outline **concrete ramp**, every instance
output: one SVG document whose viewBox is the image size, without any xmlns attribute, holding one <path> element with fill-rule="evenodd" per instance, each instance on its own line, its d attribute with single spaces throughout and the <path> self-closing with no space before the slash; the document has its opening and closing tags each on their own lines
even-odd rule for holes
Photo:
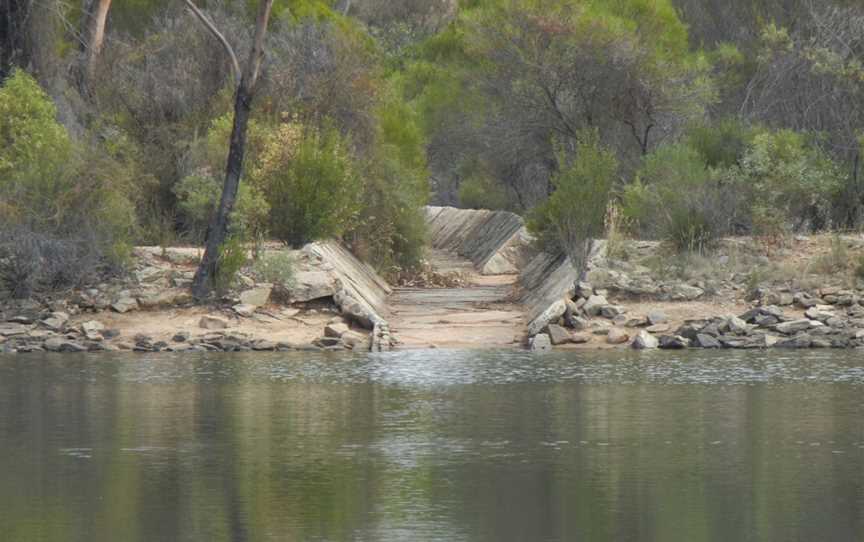
<svg viewBox="0 0 864 542">
<path fill-rule="evenodd" d="M 522 219 L 516 214 L 503 211 L 474 210 L 429 206 L 426 209 L 427 223 L 431 244 L 433 248 L 454 253 L 471 261 L 478 272 L 484 275 L 496 275 L 517 274 L 531 259 L 535 253 L 530 244 L 530 237 L 524 227 Z"/>
<path fill-rule="evenodd" d="M 320 259 L 322 270 L 334 276 L 337 280 L 336 291 L 333 296 L 336 303 L 344 313 L 370 329 L 387 320 L 387 299 L 392 292 L 390 287 L 369 264 L 362 262 L 347 249 L 336 241 L 310 243 L 302 250 Z"/>
</svg>

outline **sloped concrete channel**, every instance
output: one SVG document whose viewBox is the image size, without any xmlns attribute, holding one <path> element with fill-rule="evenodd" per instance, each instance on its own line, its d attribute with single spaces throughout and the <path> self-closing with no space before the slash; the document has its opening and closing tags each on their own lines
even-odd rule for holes
<svg viewBox="0 0 864 542">
<path fill-rule="evenodd" d="M 431 244 L 428 259 L 439 272 L 459 272 L 467 277 L 466 286 L 458 288 L 392 288 L 368 266 L 335 242 L 317 243 L 306 247 L 323 262 L 328 272 L 336 276 L 340 285 L 334 299 L 344 313 L 373 331 L 373 350 L 385 350 L 392 341 L 396 348 L 511 348 L 525 346 L 528 338 L 540 332 L 549 322 L 557 319 L 564 313 L 566 296 L 572 296 L 576 277 L 567 257 L 535 251 L 520 216 L 507 212 L 430 206 L 425 209 Z"/>
<path fill-rule="evenodd" d="M 467 286 L 460 288 L 436 289 L 395 289 L 388 301 L 391 328 L 400 348 L 444 347 L 509 348 L 526 345 L 528 336 L 534 335 L 564 312 L 564 298 L 572 293 L 576 277 L 567 257 L 550 255 L 534 250 L 521 218 L 513 213 L 483 210 L 467 210 L 448 207 L 427 207 L 426 214 L 431 246 L 429 259 L 440 272 L 457 271 L 467 272 L 469 278 Z"/>
</svg>

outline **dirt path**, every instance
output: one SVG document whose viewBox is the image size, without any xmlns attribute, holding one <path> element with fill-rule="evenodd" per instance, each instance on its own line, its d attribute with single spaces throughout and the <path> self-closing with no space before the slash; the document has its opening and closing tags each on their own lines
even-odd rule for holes
<svg viewBox="0 0 864 542">
<path fill-rule="evenodd" d="M 439 289 L 397 288 L 389 300 L 391 330 L 399 342 L 397 347 L 405 349 L 434 347 L 443 348 L 511 348 L 524 343 L 526 326 L 522 309 L 508 300 L 517 276 L 513 275 L 487 276 L 478 275 L 470 261 L 439 250 L 432 250 L 428 258 L 440 272 L 459 271 L 469 275 L 469 283 L 466 287 Z"/>
</svg>

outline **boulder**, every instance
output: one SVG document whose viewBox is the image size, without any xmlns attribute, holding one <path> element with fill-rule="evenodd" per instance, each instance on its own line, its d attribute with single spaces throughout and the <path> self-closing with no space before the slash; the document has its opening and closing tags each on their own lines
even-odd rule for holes
<svg viewBox="0 0 864 542">
<path fill-rule="evenodd" d="M 64 330 L 67 323 L 70 317 L 66 312 L 52 312 L 49 316 L 42 321 L 42 324 L 49 329 L 60 332 Z"/>
<path fill-rule="evenodd" d="M 533 336 L 537 335 L 551 323 L 556 322 L 566 313 L 566 304 L 564 299 L 560 299 L 547 308 L 547 309 L 533 320 L 528 327 L 528 335 Z"/>
<path fill-rule="evenodd" d="M 119 313 L 125 313 L 133 311 L 138 310 L 139 306 L 138 301 L 134 298 L 128 295 L 121 297 L 111 305 L 111 309 Z"/>
<path fill-rule="evenodd" d="M 659 340 L 645 330 L 640 330 L 631 343 L 632 348 L 641 350 L 646 349 L 654 349 L 659 347 Z"/>
<path fill-rule="evenodd" d="M 260 339 L 252 342 L 251 347 L 253 351 L 273 351 L 277 349 L 277 344 L 273 342 L 264 339 Z"/>
<path fill-rule="evenodd" d="M 191 334 L 187 331 L 177 331 L 172 338 L 172 341 L 179 343 L 187 342 L 191 338 Z"/>
<path fill-rule="evenodd" d="M 531 351 L 540 352 L 549 351 L 552 349 L 552 345 L 551 340 L 548 334 L 541 333 L 534 336 L 529 342 L 529 346 Z"/>
<path fill-rule="evenodd" d="M 777 331 L 786 335 L 793 335 L 797 333 L 811 329 L 815 327 L 819 327 L 825 325 L 820 322 L 807 319 L 799 319 L 781 323 L 774 327 Z"/>
<path fill-rule="evenodd" d="M 173 288 L 170 288 L 153 292 L 148 292 L 138 297 L 138 303 L 142 308 L 149 309 L 178 306 L 191 303 L 192 299 L 191 293 L 185 289 Z"/>
<path fill-rule="evenodd" d="M 606 338 L 606 343 L 616 345 L 623 344 L 629 341 L 630 337 L 626 330 L 614 327 L 609 329 Z"/>
<path fill-rule="evenodd" d="M 61 337 L 54 337 L 46 340 L 43 344 L 44 349 L 51 352 L 83 352 L 87 351 L 87 348 L 77 342 L 71 341 Z"/>
<path fill-rule="evenodd" d="M 255 313 L 258 307 L 258 306 L 250 304 L 245 304 L 241 303 L 233 306 L 232 309 L 237 315 L 246 318 L 252 317 Z"/>
<path fill-rule="evenodd" d="M 317 299 L 334 296 L 339 291 L 340 283 L 338 279 L 330 272 L 322 271 L 302 271 L 295 274 L 293 283 L 288 290 L 289 297 L 292 302 L 305 302 Z"/>
<path fill-rule="evenodd" d="M 324 335 L 327 337 L 331 337 L 340 338 L 346 333 L 350 331 L 349 326 L 344 323 L 332 323 L 325 326 L 324 331 Z"/>
<path fill-rule="evenodd" d="M 605 297 L 598 295 L 591 295 L 584 304 L 582 308 L 588 316 L 597 316 L 601 313 L 601 309 L 609 304 Z"/>
<path fill-rule="evenodd" d="M 259 307 L 266 305 L 268 303 L 273 290 L 273 284 L 265 284 L 261 283 L 256 287 L 242 292 L 239 296 L 241 304 Z"/>
<path fill-rule="evenodd" d="M 32 328 L 32 326 L 23 324 L 9 323 L 0 323 L 0 336 L 8 337 L 12 337 L 22 335 L 26 335 Z"/>
<path fill-rule="evenodd" d="M 94 320 L 90 320 L 92 321 L 87 321 L 80 324 L 80 328 L 81 332 L 86 334 L 91 333 L 101 333 L 105 330 L 105 326 L 101 322 Z"/>
<path fill-rule="evenodd" d="M 662 324 L 657 324 L 651 325 L 646 328 L 646 331 L 653 334 L 664 333 L 668 332 L 671 328 L 670 324 L 664 323 L 660 323 Z"/>
<path fill-rule="evenodd" d="M 625 311 L 624 307 L 613 305 L 606 305 L 601 307 L 600 308 L 600 316 L 605 318 L 612 319 L 622 315 Z"/>
<path fill-rule="evenodd" d="M 700 298 L 704 293 L 703 289 L 683 283 L 678 283 L 668 288 L 668 294 L 670 299 L 674 301 L 691 301 Z"/>
<path fill-rule="evenodd" d="M 694 346 L 701 348 L 714 349 L 721 348 L 721 344 L 719 340 L 712 336 L 707 334 L 698 333 L 693 341 Z"/>
<path fill-rule="evenodd" d="M 575 295 L 576 297 L 588 299 L 590 297 L 594 294 L 594 290 L 593 286 L 589 283 L 584 281 L 577 281 L 575 288 Z"/>
<path fill-rule="evenodd" d="M 659 349 L 683 349 L 688 347 L 689 345 L 688 339 L 684 337 L 676 335 L 664 335 L 659 338 Z"/>
<path fill-rule="evenodd" d="M 230 325 L 228 320 L 224 318 L 212 315 L 205 315 L 200 319 L 199 323 L 199 327 L 203 329 L 212 330 L 218 330 L 227 329 Z"/>
<path fill-rule="evenodd" d="M 345 347 L 357 351 L 369 351 L 371 347 L 371 335 L 368 333 L 362 333 L 349 330 L 341 335 L 341 340 Z"/>
<path fill-rule="evenodd" d="M 737 317 L 731 316 L 726 319 L 726 325 L 729 331 L 730 332 L 737 335 L 746 335 L 749 333 L 750 329 L 745 321 Z"/>
<path fill-rule="evenodd" d="M 547 331 L 553 345 L 567 344 L 572 342 L 572 337 L 570 332 L 565 328 L 556 324 L 550 324 Z"/>
</svg>

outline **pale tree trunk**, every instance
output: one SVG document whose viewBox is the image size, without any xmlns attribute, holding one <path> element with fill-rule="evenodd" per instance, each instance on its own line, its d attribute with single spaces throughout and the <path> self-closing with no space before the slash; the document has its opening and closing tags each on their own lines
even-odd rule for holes
<svg viewBox="0 0 864 542">
<path fill-rule="evenodd" d="M 89 94 L 91 90 L 90 86 L 94 78 L 98 60 L 104 41 L 106 23 L 112 0 L 87 0 L 84 12 L 82 35 L 82 63 L 80 69 L 80 80 L 79 85 L 82 93 Z"/>
<path fill-rule="evenodd" d="M 220 202 L 208 228 L 204 255 L 194 277 L 192 291 L 194 297 L 199 300 L 206 298 L 212 291 L 214 280 L 218 273 L 221 248 L 228 236 L 231 216 L 237 196 L 243 168 L 247 128 L 263 56 L 264 43 L 273 0 L 261 0 L 258 11 L 253 47 L 242 73 L 235 97 L 234 117 L 224 184 Z M 219 40 L 226 49 L 236 69 L 236 56 L 232 48 L 211 22 L 204 16 L 190 0 L 185 0 L 186 4 Z"/>
</svg>

